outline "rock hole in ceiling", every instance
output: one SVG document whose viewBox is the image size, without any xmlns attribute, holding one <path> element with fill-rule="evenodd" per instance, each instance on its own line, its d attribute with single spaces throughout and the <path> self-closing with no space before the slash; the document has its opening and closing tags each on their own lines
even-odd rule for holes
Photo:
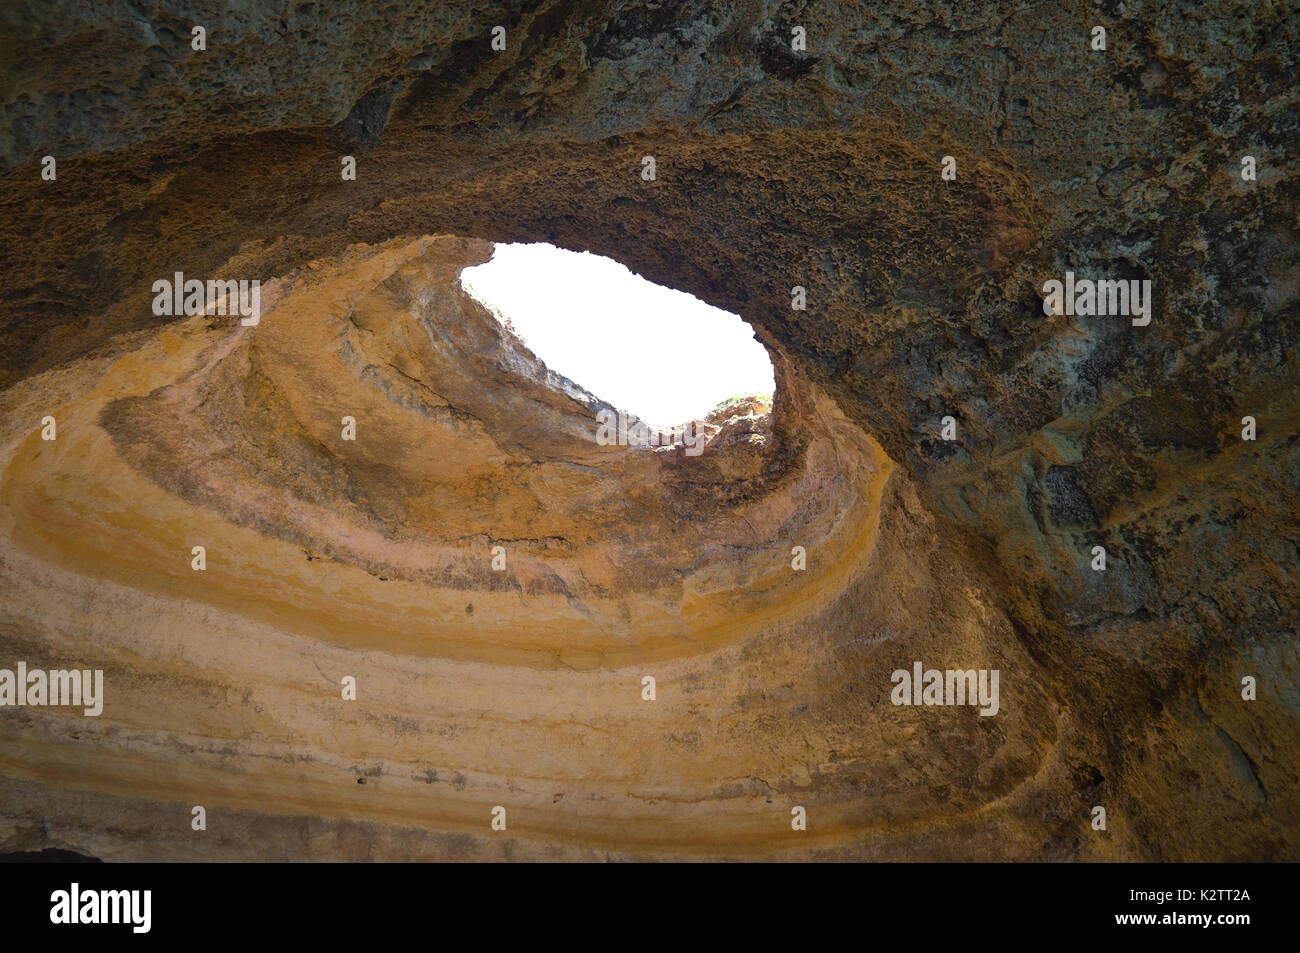
<svg viewBox="0 0 1300 953">
<path fill-rule="evenodd" d="M 586 252 L 575 252 L 544 243 L 497 244 L 491 261 L 462 271 L 461 287 L 490 310 L 548 366 L 596 396 L 658 427 L 669 427 L 706 416 L 720 404 L 738 396 L 760 395 L 770 403 L 775 386 L 771 359 L 749 324 L 737 315 L 706 304 L 688 293 L 654 284 L 614 260 Z"/>
</svg>

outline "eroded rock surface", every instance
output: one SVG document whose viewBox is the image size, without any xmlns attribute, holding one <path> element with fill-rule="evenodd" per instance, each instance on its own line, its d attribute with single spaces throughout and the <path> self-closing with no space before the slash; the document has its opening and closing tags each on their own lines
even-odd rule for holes
<svg viewBox="0 0 1300 953">
<path fill-rule="evenodd" d="M 1295 12 L 1283 6 L 1199 5 L 1194 16 L 1152 5 L 995 4 L 961 14 L 915 5 L 543 3 L 387 9 L 365 4 L 212 6 L 186 18 L 153 8 L 1 15 L 0 229 L 0 664 L 103 667 L 111 700 L 98 720 L 41 707 L 0 710 L 0 851 L 61 849 L 102 858 L 762 857 L 1088 859 L 1296 859 L 1300 850 L 1297 365 Z M 771 417 L 723 421 L 704 456 L 598 446 L 590 437 L 600 398 L 551 373 L 458 288 L 456 275 L 504 240 L 592 250 L 748 319 L 773 356 L 779 388 Z M 262 322 L 153 316 L 151 283 L 174 274 L 263 280 Z M 1152 280 L 1153 321 L 1043 314 L 1040 287 L 1063 272 Z M 1001 670 L 1000 712 L 892 706 L 890 672 L 925 665 Z M 665 342 L 667 356 L 708 367 L 686 342 Z M 189 831 L 191 804 L 208 806 L 209 832 Z M 489 808 L 509 808 L 509 831 L 488 831 Z M 809 831 L 790 831 L 790 806 L 808 808 Z M 1093 24 L 1107 26 L 1108 50 L 1088 49 Z M 191 24 L 206 26 L 208 50 L 189 49 Z M 357 702 L 339 699 L 341 676 L 358 678 Z M 338 439 L 343 414 L 359 421 L 356 442 Z M 1092 806 L 1107 806 L 1108 831 L 1090 829 Z M 789 49 L 792 26 L 807 29 L 807 52 Z M 195 544 L 209 550 L 207 571 L 189 569 Z M 791 310 L 791 286 L 807 288 L 808 310 Z M 341 156 L 357 157 L 356 181 L 340 178 Z M 40 439 L 43 416 L 57 417 L 58 440 Z M 1243 155 L 1258 159 L 1258 180 L 1240 178 Z M 1257 419 L 1258 440 L 1240 439 L 1242 416 Z M 959 439 L 939 439 L 942 417 L 955 417 Z M 58 179 L 41 180 L 45 154 L 58 157 Z M 489 48 L 495 24 L 507 27 L 507 50 Z M 807 570 L 791 570 L 791 547 L 807 548 Z M 656 677 L 658 699 L 641 700 L 642 676 Z"/>
</svg>

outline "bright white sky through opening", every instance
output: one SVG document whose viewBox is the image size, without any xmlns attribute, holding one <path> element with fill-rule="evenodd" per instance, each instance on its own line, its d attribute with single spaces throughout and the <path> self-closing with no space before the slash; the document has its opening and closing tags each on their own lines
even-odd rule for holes
<svg viewBox="0 0 1300 953">
<path fill-rule="evenodd" d="M 609 258 L 539 244 L 497 244 L 491 262 L 462 270 L 461 284 L 473 297 L 511 319 L 515 332 L 547 366 L 603 400 L 663 429 L 704 416 L 723 400 L 739 394 L 771 394 L 774 389 L 773 369 L 765 348 L 754 338 L 752 328 L 738 316 L 706 304 L 686 293 L 656 285 Z"/>
</svg>

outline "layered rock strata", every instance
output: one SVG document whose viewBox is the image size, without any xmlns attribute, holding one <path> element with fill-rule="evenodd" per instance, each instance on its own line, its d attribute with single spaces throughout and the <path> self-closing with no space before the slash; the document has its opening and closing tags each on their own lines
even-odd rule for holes
<svg viewBox="0 0 1300 953">
<path fill-rule="evenodd" d="M 922 6 L 542 2 L 510 6 L 459 4 L 395 11 L 366 4 L 197 6 L 191 16 L 147 8 L 36 12 L 0 19 L 0 175 L 0 441 L 0 662 L 104 667 L 109 698 L 99 720 L 38 708 L 0 710 L 0 850 L 66 849 L 103 857 L 752 857 L 1095 859 L 1296 859 L 1300 816 L 1297 367 L 1295 12 L 1285 6 L 992 4 L 960 13 Z M 588 431 L 600 398 L 550 374 L 459 291 L 454 276 L 498 241 L 545 241 L 600 253 L 747 318 L 774 358 L 779 390 L 769 422 L 749 422 L 701 456 L 597 446 Z M 153 315 L 151 283 L 176 273 L 264 282 L 262 323 Z M 892 705 L 890 675 L 915 663 L 1002 672 L 1000 712 Z M 1153 282 L 1153 322 L 1043 312 L 1041 288 L 1066 273 Z M 682 340 L 630 359 L 709 362 Z M 191 805 L 209 807 L 209 831 L 189 830 Z M 488 829 L 491 806 L 508 807 L 508 831 Z M 808 809 L 808 831 L 790 830 L 791 807 Z M 358 678 L 356 702 L 338 697 L 342 676 Z M 187 42 L 196 21 L 210 38 L 202 53 Z M 207 547 L 208 569 L 190 569 L 192 546 Z M 357 419 L 357 441 L 340 440 L 342 416 Z M 656 677 L 657 700 L 641 700 L 642 676 Z"/>
</svg>

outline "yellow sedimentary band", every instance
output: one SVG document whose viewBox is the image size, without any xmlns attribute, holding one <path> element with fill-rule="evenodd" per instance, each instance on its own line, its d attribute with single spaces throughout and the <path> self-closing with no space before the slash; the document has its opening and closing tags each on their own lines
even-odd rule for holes
<svg viewBox="0 0 1300 953">
<path fill-rule="evenodd" d="M 447 841 L 412 844 L 408 831 L 488 837 L 491 806 L 506 804 L 519 856 L 583 856 L 586 851 L 712 856 L 835 849 L 867 855 L 996 810 L 1016 811 L 1025 785 L 1052 768 L 1057 720 L 1029 660 L 975 574 L 943 553 L 938 529 L 878 445 L 816 388 L 783 370 L 783 414 L 728 445 L 725 426 L 697 459 L 595 443 L 588 397 L 561 387 L 455 284 L 460 269 L 491 254 L 487 243 L 444 236 L 360 247 L 263 286 L 262 320 L 255 329 L 203 316 L 117 341 L 113 350 L 28 380 L 0 394 L 5 429 L 0 444 L 0 650 L 52 668 L 61 656 L 104 671 L 113 691 L 100 719 L 73 719 L 66 711 L 24 709 L 25 727 L 0 719 L 0 766 L 10 798 L 45 797 L 93 846 L 109 810 L 184 828 L 192 803 L 251 834 L 243 856 L 257 856 L 266 818 L 365 821 L 392 835 L 380 856 L 449 856 Z M 890 672 L 922 655 L 1018 673 L 995 719 L 929 710 L 923 723 L 890 705 Z M 42 441 L 37 424 L 45 414 L 58 418 L 58 440 Z M 179 856 L 205 856 L 199 841 L 169 842 Z M 792 806 L 807 807 L 808 831 L 791 831 Z M 642 701 L 641 677 L 657 677 L 657 700 Z M 193 546 L 206 547 L 206 570 L 190 568 Z M 343 677 L 356 678 L 356 702 L 341 698 Z M 505 547 L 506 570 L 490 568 L 494 545 Z M 341 439 L 343 416 L 355 418 L 356 440 Z M 792 569 L 793 546 L 805 547 L 807 569 Z M 341 842 L 312 856 L 353 856 Z"/>
</svg>

